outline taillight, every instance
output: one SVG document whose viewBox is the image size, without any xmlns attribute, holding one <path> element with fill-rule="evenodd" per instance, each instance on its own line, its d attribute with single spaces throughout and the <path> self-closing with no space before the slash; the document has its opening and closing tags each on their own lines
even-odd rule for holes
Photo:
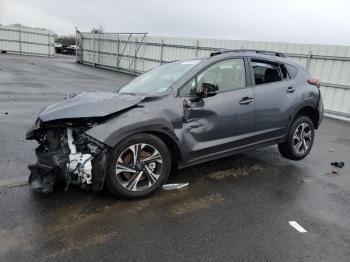
<svg viewBox="0 0 350 262">
<path fill-rule="evenodd" d="M 307 82 L 312 85 L 314 85 L 318 88 L 320 88 L 320 80 L 318 79 L 308 79 Z"/>
</svg>

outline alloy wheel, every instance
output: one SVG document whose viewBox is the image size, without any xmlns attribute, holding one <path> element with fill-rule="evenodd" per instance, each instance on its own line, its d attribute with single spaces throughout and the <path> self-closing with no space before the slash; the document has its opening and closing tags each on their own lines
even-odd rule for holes
<svg viewBox="0 0 350 262">
<path fill-rule="evenodd" d="M 118 157 L 116 165 L 116 176 L 119 183 L 126 189 L 133 192 L 138 191 L 143 191 L 149 188 L 154 185 L 160 176 L 162 172 L 163 164 L 163 159 L 159 151 L 153 146 L 149 144 L 143 143 L 137 143 L 139 144 L 134 144 L 126 148 Z"/>
<path fill-rule="evenodd" d="M 296 128 L 293 138 L 293 146 L 296 153 L 300 155 L 304 154 L 309 148 L 312 142 L 312 130 L 310 126 L 307 123 L 303 122 Z"/>
</svg>

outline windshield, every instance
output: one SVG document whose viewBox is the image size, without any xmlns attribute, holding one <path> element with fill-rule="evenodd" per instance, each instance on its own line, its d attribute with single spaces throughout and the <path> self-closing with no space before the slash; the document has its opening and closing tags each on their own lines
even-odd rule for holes
<svg viewBox="0 0 350 262">
<path fill-rule="evenodd" d="M 202 60 L 190 60 L 186 61 L 177 61 L 170 63 L 164 64 L 141 75 L 136 78 L 123 87 L 119 92 L 120 93 L 143 94 L 162 92 L 168 90 L 171 85 L 178 80 L 200 62 Z"/>
</svg>

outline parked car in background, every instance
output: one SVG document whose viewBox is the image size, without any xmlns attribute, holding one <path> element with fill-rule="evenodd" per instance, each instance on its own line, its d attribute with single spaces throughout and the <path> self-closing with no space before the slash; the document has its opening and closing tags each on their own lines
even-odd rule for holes
<svg viewBox="0 0 350 262">
<path fill-rule="evenodd" d="M 62 44 L 60 43 L 55 43 L 55 51 L 56 53 L 60 53 L 62 48 Z"/>
<path fill-rule="evenodd" d="M 172 170 L 186 167 L 250 150 L 277 144 L 280 152 L 284 157 L 294 160 L 300 160 L 307 156 L 311 149 L 314 141 L 315 131 L 319 126 L 323 115 L 323 108 L 319 80 L 312 79 L 306 70 L 280 53 L 252 50 L 233 50 L 212 53 L 210 57 L 167 63 L 141 75 L 122 88 L 118 93 L 83 93 L 48 107 L 40 114 L 34 125 L 27 133 L 26 138 L 38 140 L 39 145 L 36 150 L 37 162 L 29 166 L 31 173 L 29 180 L 33 189 L 43 192 L 52 192 L 54 183 L 60 176 L 69 184 L 77 184 L 99 192 L 105 185 L 113 195 L 125 198 L 134 198 L 146 196 L 158 189 L 168 178 Z"/>
<path fill-rule="evenodd" d="M 70 46 L 66 48 L 67 52 L 67 54 L 71 55 L 75 55 L 77 50 L 77 49 L 76 45 L 70 45 Z"/>
<path fill-rule="evenodd" d="M 74 55 L 76 54 L 76 45 L 65 46 L 61 44 L 57 43 L 55 45 L 55 52 L 59 54 Z"/>
</svg>

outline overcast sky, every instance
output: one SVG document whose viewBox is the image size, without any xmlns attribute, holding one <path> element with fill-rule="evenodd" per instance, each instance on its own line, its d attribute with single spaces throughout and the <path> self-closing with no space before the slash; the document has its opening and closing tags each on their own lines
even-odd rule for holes
<svg viewBox="0 0 350 262">
<path fill-rule="evenodd" d="M 21 0 L 0 0 L 0 24 L 20 23 L 27 26 L 44 27 L 55 31 L 58 35 L 67 34 L 74 34 L 75 25 L 82 31 L 89 31 L 94 27 L 102 25 L 107 32 L 147 32 L 152 35 L 181 36 L 212 38 L 255 40 L 310 43 L 350 45 L 350 0 L 254 0 L 215 0 L 211 1 L 203 0 L 122 0 Z"/>
</svg>

